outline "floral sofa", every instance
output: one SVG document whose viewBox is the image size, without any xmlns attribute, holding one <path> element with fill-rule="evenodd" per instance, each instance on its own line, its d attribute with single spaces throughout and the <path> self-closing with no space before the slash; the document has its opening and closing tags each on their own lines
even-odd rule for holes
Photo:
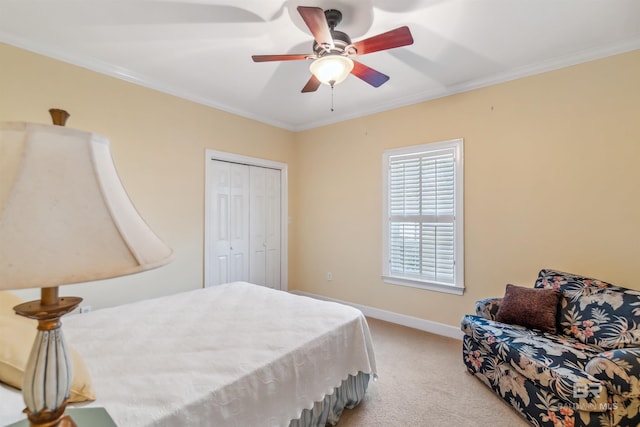
<svg viewBox="0 0 640 427">
<path fill-rule="evenodd" d="M 552 270 L 545 269 L 540 271 L 533 289 L 508 285 L 503 298 L 491 298 L 476 302 L 476 315 L 465 315 L 460 323 L 463 335 L 463 360 L 469 372 L 477 377 L 535 426 L 640 426 L 640 291 L 622 288 L 599 280 Z"/>
</svg>

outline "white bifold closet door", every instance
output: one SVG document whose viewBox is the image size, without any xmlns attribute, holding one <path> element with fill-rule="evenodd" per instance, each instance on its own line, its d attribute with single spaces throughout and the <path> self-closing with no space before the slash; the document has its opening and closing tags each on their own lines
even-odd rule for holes
<svg viewBox="0 0 640 427">
<path fill-rule="evenodd" d="M 249 282 L 280 290 L 280 258 L 281 254 L 280 245 L 281 240 L 280 221 L 280 170 L 251 166 L 249 170 L 250 193 L 249 214 L 249 258 L 250 262 L 249 273 Z"/>
<path fill-rule="evenodd" d="M 279 170 L 222 161 L 212 160 L 211 190 L 214 194 L 209 195 L 210 205 L 209 213 L 214 217 L 209 219 L 210 229 L 207 233 L 211 250 L 208 268 L 213 269 L 206 275 L 210 278 L 207 286 L 237 281 L 245 281 L 277 289 L 281 287 L 280 267 L 281 261 L 280 199 L 281 195 Z"/>
</svg>

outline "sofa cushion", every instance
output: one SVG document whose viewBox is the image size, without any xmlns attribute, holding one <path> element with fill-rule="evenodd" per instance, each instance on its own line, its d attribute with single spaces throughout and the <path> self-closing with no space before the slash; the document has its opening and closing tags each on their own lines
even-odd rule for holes
<svg viewBox="0 0 640 427">
<path fill-rule="evenodd" d="M 496 320 L 496 316 L 499 309 L 502 301 L 502 297 L 494 297 L 490 298 L 486 298 L 475 302 L 475 307 L 476 315 L 492 320 Z"/>
<path fill-rule="evenodd" d="M 605 349 L 611 349 L 640 346 L 640 291 L 622 288 L 600 280 L 557 271 L 548 269 L 542 269 L 539 274 L 535 284 L 535 288 L 556 289 L 562 292 L 559 313 L 559 328 L 558 332 L 575 338 L 584 343 L 596 345 Z"/>
<path fill-rule="evenodd" d="M 590 384 L 599 383 L 597 379 L 585 372 L 584 368 L 590 360 L 601 352 L 600 348 L 588 345 L 569 337 L 540 332 L 517 325 L 506 324 L 471 315 L 467 315 L 462 318 L 461 328 L 465 334 L 501 360 L 508 363 L 518 372 L 535 383 L 551 392 L 566 402 L 578 404 L 582 407 L 599 407 L 607 402 L 607 394 L 603 393 L 585 398 L 579 395 L 576 397 L 574 391 L 588 388 Z"/>
<path fill-rule="evenodd" d="M 507 284 L 505 294 L 501 302 L 495 318 L 498 322 L 513 324 L 536 329 L 546 332 L 552 333 L 556 333 L 556 323 L 557 309 L 560 295 L 559 291 L 555 289 L 533 288 L 528 288 Z"/>
<path fill-rule="evenodd" d="M 612 394 L 620 395 L 626 397 L 640 397 L 640 348 L 626 348 L 624 349 L 608 350 L 591 359 L 585 368 L 586 372 L 603 382 Z"/>
</svg>

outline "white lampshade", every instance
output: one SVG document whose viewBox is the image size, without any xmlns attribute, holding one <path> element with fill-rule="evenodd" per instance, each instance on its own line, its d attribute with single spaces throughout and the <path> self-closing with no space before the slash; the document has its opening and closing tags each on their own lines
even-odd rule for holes
<svg viewBox="0 0 640 427">
<path fill-rule="evenodd" d="M 109 278 L 135 273 L 164 265 L 172 258 L 172 251 L 150 228 L 136 211 L 118 177 L 110 152 L 107 138 L 94 134 L 59 126 L 15 122 L 0 124 L 0 289 L 42 288 Z"/>
<path fill-rule="evenodd" d="M 354 67 L 353 61 L 348 57 L 337 54 L 331 54 L 319 58 L 313 61 L 310 66 L 311 73 L 322 83 L 332 86 L 345 80 Z"/>
</svg>

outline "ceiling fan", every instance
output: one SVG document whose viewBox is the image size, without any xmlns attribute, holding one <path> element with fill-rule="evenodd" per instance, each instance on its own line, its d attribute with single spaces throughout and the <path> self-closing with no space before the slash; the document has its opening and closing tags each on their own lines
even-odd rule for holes
<svg viewBox="0 0 640 427">
<path fill-rule="evenodd" d="M 344 80 L 351 73 L 376 88 L 390 80 L 388 76 L 353 59 L 353 57 L 412 44 L 413 40 L 409 27 L 405 26 L 353 43 L 347 34 L 334 29 L 342 21 L 342 14 L 339 10 L 331 9 L 324 11 L 318 7 L 297 6 L 297 10 L 314 37 L 313 53 L 309 54 L 252 55 L 253 62 L 283 61 L 312 59 L 310 70 L 312 75 L 302 90 L 303 93 L 316 91 L 322 83 L 333 86 Z"/>
</svg>

